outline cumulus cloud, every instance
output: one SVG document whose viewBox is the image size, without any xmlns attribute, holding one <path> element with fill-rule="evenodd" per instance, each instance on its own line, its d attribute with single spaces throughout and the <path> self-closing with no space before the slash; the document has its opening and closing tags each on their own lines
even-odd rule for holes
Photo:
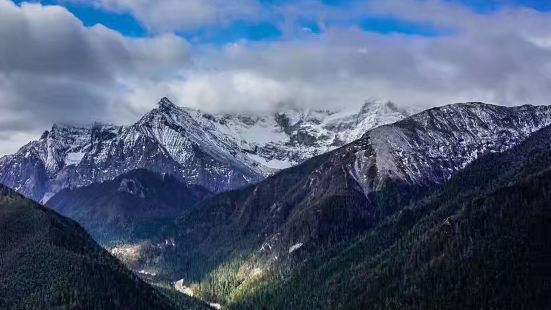
<svg viewBox="0 0 551 310">
<path fill-rule="evenodd" d="M 0 44 L 0 138 L 5 137 L 0 145 L 0 153 L 5 153 L 22 144 L 7 142 L 16 139 L 24 139 L 50 126 L 53 121 L 91 122 L 96 120 L 128 123 L 151 108 L 160 97 L 167 96 L 178 104 L 210 111 L 271 111 L 288 106 L 357 109 L 365 99 L 374 97 L 392 100 L 401 106 L 419 109 L 456 102 L 479 101 L 508 105 L 527 104 L 549 104 L 551 89 L 551 13 L 520 7 L 505 7 L 494 12 L 479 14 L 466 7 L 450 1 L 428 0 L 381 0 L 359 1 L 346 7 L 331 7 L 312 0 L 300 0 L 297 5 L 284 4 L 270 7 L 269 18 L 280 17 L 277 22 L 285 34 L 280 40 L 253 42 L 242 40 L 223 46 L 197 44 L 192 46 L 171 31 L 230 22 L 237 19 L 266 19 L 266 7 L 259 8 L 257 2 L 242 1 L 220 2 L 214 0 L 194 1 L 104 0 L 95 0 L 95 4 L 109 10 L 133 14 L 154 33 L 167 34 L 144 38 L 128 38 L 102 26 L 86 27 L 63 7 L 24 4 L 20 7 L 6 0 L 0 0 L 0 40 L 11 44 Z M 357 20 L 370 17 L 387 18 L 432 26 L 440 32 L 433 36 L 375 33 L 359 28 Z M 306 22 L 318 25 L 322 33 L 296 32 Z M 205 10 L 200 15 L 193 10 Z"/>
<path fill-rule="evenodd" d="M 141 108 L 140 104 L 128 101 L 144 83 L 161 83 L 165 75 L 174 76 L 174 68 L 183 68 L 189 62 L 188 45 L 182 38 L 171 35 L 140 39 L 130 39 L 100 25 L 89 28 L 83 26 L 81 22 L 64 8 L 57 6 L 45 6 L 38 4 L 23 4 L 19 6 L 10 1 L 0 0 L 0 50 L 0 135 L 13 139 L 27 137 L 30 133 L 37 134 L 55 122 L 68 122 L 89 123 L 95 120 L 114 122 L 125 122 L 137 115 Z M 13 143 L 11 148 L 2 148 L 2 153 L 11 151 L 22 144 Z"/>
<path fill-rule="evenodd" d="M 366 3 L 358 3 L 352 15 L 357 16 L 359 11 L 369 15 L 430 24 L 442 30 L 441 34 L 433 36 L 370 33 L 355 27 L 327 27 L 323 34 L 304 37 L 299 40 L 286 40 L 275 42 L 240 42 L 202 53 L 197 61 L 210 69 L 203 72 L 195 72 L 182 82 L 178 96 L 183 104 L 245 109 L 266 109 L 282 104 L 294 104 L 318 107 L 354 107 L 369 97 L 387 98 L 405 106 L 412 106 L 418 109 L 455 102 L 480 101 L 506 105 L 531 104 L 548 104 L 551 93 L 551 25 L 551 13 L 524 8 L 507 7 L 492 13 L 478 14 L 463 6 L 441 1 L 393 0 L 374 0 Z M 238 85 L 245 78 L 249 90 Z M 171 88 L 178 89 L 176 82 Z"/>
<path fill-rule="evenodd" d="M 227 27 L 237 21 L 254 22 L 262 22 L 274 24 L 282 33 L 286 37 L 295 36 L 306 30 L 304 23 L 325 29 L 327 22 L 343 22 L 360 17 L 361 13 L 348 7 L 342 7 L 331 5 L 318 0 L 269 1 L 257 0 L 234 0 L 230 1 L 224 0 L 57 0 L 75 3 L 85 6 L 92 6 L 110 12 L 130 14 L 143 25 L 151 33 L 177 32 L 183 33 L 206 29 L 211 30 Z"/>
</svg>

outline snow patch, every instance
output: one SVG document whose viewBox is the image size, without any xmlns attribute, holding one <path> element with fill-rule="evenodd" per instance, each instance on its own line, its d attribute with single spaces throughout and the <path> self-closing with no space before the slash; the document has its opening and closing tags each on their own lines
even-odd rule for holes
<svg viewBox="0 0 551 310">
<path fill-rule="evenodd" d="M 269 168 L 277 170 L 285 169 L 290 167 L 294 164 L 288 160 L 272 159 L 267 159 L 261 156 L 253 154 L 250 154 L 249 157 L 253 160 Z"/>
<path fill-rule="evenodd" d="M 195 296 L 194 295 L 193 289 L 189 287 L 184 285 L 184 279 L 177 280 L 174 284 L 175 289 L 180 292 L 191 297 Z"/>
<path fill-rule="evenodd" d="M 86 154 L 87 153 L 81 152 L 70 152 L 69 154 L 68 152 L 65 158 L 65 165 L 68 166 L 72 165 L 77 166 L 82 160 Z"/>
<path fill-rule="evenodd" d="M 55 192 L 47 192 L 40 201 L 40 203 L 44 205 L 45 204 L 57 193 Z"/>
<path fill-rule="evenodd" d="M 141 270 L 139 270 L 138 273 L 141 274 L 148 276 L 153 276 L 153 277 L 157 275 L 155 272 L 150 272 L 143 269 Z"/>
<path fill-rule="evenodd" d="M 290 254 L 301 248 L 303 245 L 303 243 L 301 242 L 296 244 L 295 244 L 289 248 L 288 253 Z"/>
</svg>

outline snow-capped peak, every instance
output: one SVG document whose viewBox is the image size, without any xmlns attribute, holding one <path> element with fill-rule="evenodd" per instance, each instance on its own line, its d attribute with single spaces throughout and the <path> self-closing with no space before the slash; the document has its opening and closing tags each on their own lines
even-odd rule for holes
<svg viewBox="0 0 551 310">
<path fill-rule="evenodd" d="M 291 109 L 268 114 L 211 114 L 189 108 L 177 106 L 165 97 L 160 100 L 155 108 L 145 115 L 136 123 L 129 126 L 117 126 L 97 124 L 86 126 L 77 126 L 57 124 L 39 140 L 31 142 L 16 154 L 5 158 L 0 163 L 0 181 L 37 200 L 49 197 L 64 188 L 81 186 L 112 179 L 129 170 L 144 168 L 177 176 L 189 183 L 199 184 L 213 191 L 221 191 L 243 186 L 258 181 L 279 169 L 285 168 L 354 140 L 373 127 L 402 119 L 407 115 L 389 106 L 387 102 L 365 105 L 360 113 L 348 113 L 336 111 L 308 110 Z"/>
<path fill-rule="evenodd" d="M 397 113 L 402 114 L 408 114 L 405 110 L 398 108 L 393 102 L 389 101 L 381 100 L 378 99 L 374 100 L 369 100 L 365 101 L 363 105 L 358 114 L 358 116 L 364 118 L 370 115 L 376 114 L 380 117 L 385 117 L 385 116 Z"/>
<path fill-rule="evenodd" d="M 163 97 L 157 104 L 160 108 L 169 109 L 173 109 L 178 107 L 171 101 L 166 97 Z"/>
</svg>

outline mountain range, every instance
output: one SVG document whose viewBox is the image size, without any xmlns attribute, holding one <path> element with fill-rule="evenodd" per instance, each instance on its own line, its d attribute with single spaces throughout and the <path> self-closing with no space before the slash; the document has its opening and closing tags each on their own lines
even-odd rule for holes
<svg viewBox="0 0 551 310">
<path fill-rule="evenodd" d="M 163 236 L 163 239 L 175 239 L 175 247 L 168 250 L 179 252 L 166 255 L 178 257 L 177 265 L 168 267 L 171 272 L 197 272 L 209 265 L 215 266 L 230 256 L 258 250 L 268 253 L 270 257 L 278 257 L 299 243 L 302 250 L 314 250 L 325 245 L 340 242 L 372 227 L 382 219 L 392 214 L 436 185 L 444 183 L 474 160 L 486 154 L 502 152 L 521 142 L 539 129 L 551 124 L 551 108 L 526 106 L 509 108 L 478 103 L 465 103 L 430 109 L 392 124 L 378 127 L 368 131 L 358 140 L 331 152 L 313 158 L 300 165 L 282 171 L 255 185 L 239 190 L 220 194 L 201 203 L 178 218 L 173 235 Z"/>
<path fill-rule="evenodd" d="M 93 237 L 150 283 L 176 283 L 188 294 L 229 309 L 420 309 L 454 309 L 477 308 L 508 309 L 543 309 L 551 302 L 550 227 L 551 142 L 551 106 L 526 106 L 506 107 L 475 102 L 445 105 L 411 115 L 386 101 L 367 101 L 359 113 L 293 110 L 267 115 L 211 114 L 176 106 L 164 97 L 156 108 L 131 126 L 94 125 L 87 127 L 55 125 L 39 139 L 0 160 L 0 181 L 54 210 L 79 222 Z M 171 293 L 154 288 L 164 302 L 174 303 Z"/>
<path fill-rule="evenodd" d="M 79 187 L 113 179 L 122 173 L 141 168 L 173 175 L 187 183 L 201 185 L 214 193 L 234 189 L 258 182 L 279 169 L 286 168 L 354 140 L 368 129 L 404 118 L 409 114 L 390 102 L 380 101 L 367 101 L 358 113 L 350 113 L 331 111 L 306 111 L 292 110 L 265 115 L 225 114 L 210 114 L 188 108 L 177 107 L 166 98 L 162 98 L 157 107 L 130 126 L 118 126 L 99 124 L 88 126 L 55 125 L 38 139 L 24 146 L 15 154 L 0 158 L 0 182 L 37 201 L 45 202 L 62 189 Z"/>
<path fill-rule="evenodd" d="M 173 240 L 173 244 L 159 252 L 144 248 L 141 263 L 162 276 L 194 283 L 196 294 L 237 309 L 263 307 L 296 309 L 425 308 L 474 308 L 529 309 L 540 308 L 548 302 L 549 278 L 539 278 L 538 273 L 549 274 L 551 265 L 544 263 L 549 257 L 549 204 L 547 180 L 551 166 L 551 136 L 549 108 L 528 106 L 509 108 L 469 102 L 432 109 L 395 123 L 370 130 L 360 139 L 335 151 L 313 158 L 298 166 L 284 170 L 255 185 L 214 196 L 186 212 L 164 231 L 159 240 Z M 520 204 L 526 211 L 515 209 Z"/>
</svg>

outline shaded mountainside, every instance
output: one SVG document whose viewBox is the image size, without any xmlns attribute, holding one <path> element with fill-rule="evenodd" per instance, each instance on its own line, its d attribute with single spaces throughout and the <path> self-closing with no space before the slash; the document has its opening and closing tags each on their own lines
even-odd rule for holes
<svg viewBox="0 0 551 310">
<path fill-rule="evenodd" d="M 235 282 L 230 294 L 223 295 L 234 309 L 250 309 L 262 307 L 269 309 L 289 308 L 298 309 L 361 309 L 367 307 L 373 309 L 548 309 L 551 301 L 551 128 L 547 127 L 513 149 L 502 154 L 491 154 L 476 161 L 449 181 L 422 199 L 383 221 L 372 230 L 355 238 L 353 242 L 318 251 L 287 277 L 281 269 L 260 278 L 243 278 Z M 204 282 L 202 289 L 207 297 L 214 292 L 212 283 Z"/>
<path fill-rule="evenodd" d="M 80 223 L 97 241 L 107 244 L 119 242 L 135 242 L 158 234 L 158 230 L 166 224 L 171 222 L 186 210 L 207 197 L 213 194 L 206 189 L 197 185 L 188 185 L 183 183 L 178 179 L 169 175 L 162 175 L 143 169 L 138 169 L 124 174 L 112 180 L 75 189 L 65 189 L 58 193 L 47 202 L 46 206 Z"/>
<path fill-rule="evenodd" d="M 359 113 L 347 113 L 331 111 L 306 111 L 290 110 L 268 115 L 212 114 L 192 109 L 178 107 L 164 97 L 154 109 L 130 126 L 117 126 L 97 124 L 87 126 L 55 125 L 39 139 L 24 146 L 15 154 L 0 158 L 0 182 L 37 201 L 45 202 L 62 189 L 79 187 L 110 180 L 125 172 L 141 168 L 173 175 L 190 184 L 197 184 L 216 192 L 239 188 L 259 181 L 279 169 L 288 167 L 354 140 L 367 130 L 379 125 L 393 122 L 404 118 L 408 114 L 389 102 L 367 102 Z"/>
<path fill-rule="evenodd" d="M 165 271 L 165 275 L 175 279 L 180 277 L 196 281 L 204 277 L 209 271 L 232 258 L 254 256 L 269 264 L 293 253 L 307 256 L 319 250 L 352 238 L 372 228 L 382 220 L 419 198 L 434 186 L 443 183 L 470 163 L 485 154 L 502 152 L 523 141 L 533 132 L 549 124 L 551 120 L 551 108 L 526 106 L 510 108 L 474 103 L 450 105 L 425 111 L 393 124 L 379 127 L 369 131 L 360 139 L 335 151 L 314 158 L 298 166 L 284 170 L 260 183 L 241 190 L 223 193 L 205 201 L 187 212 L 171 227 L 166 230 L 161 240 L 174 240 L 174 245 L 160 253 L 143 253 L 145 265 L 150 263 Z"/>
<path fill-rule="evenodd" d="M 156 290 L 135 276 L 118 261 L 93 241 L 91 237 L 75 222 L 62 216 L 23 197 L 4 186 L 0 186 L 0 309 L 47 309 L 58 308 L 109 309 L 163 309 L 192 308 L 201 309 L 205 308 L 202 304 L 187 298 L 172 301 L 168 296 Z"/>
</svg>

